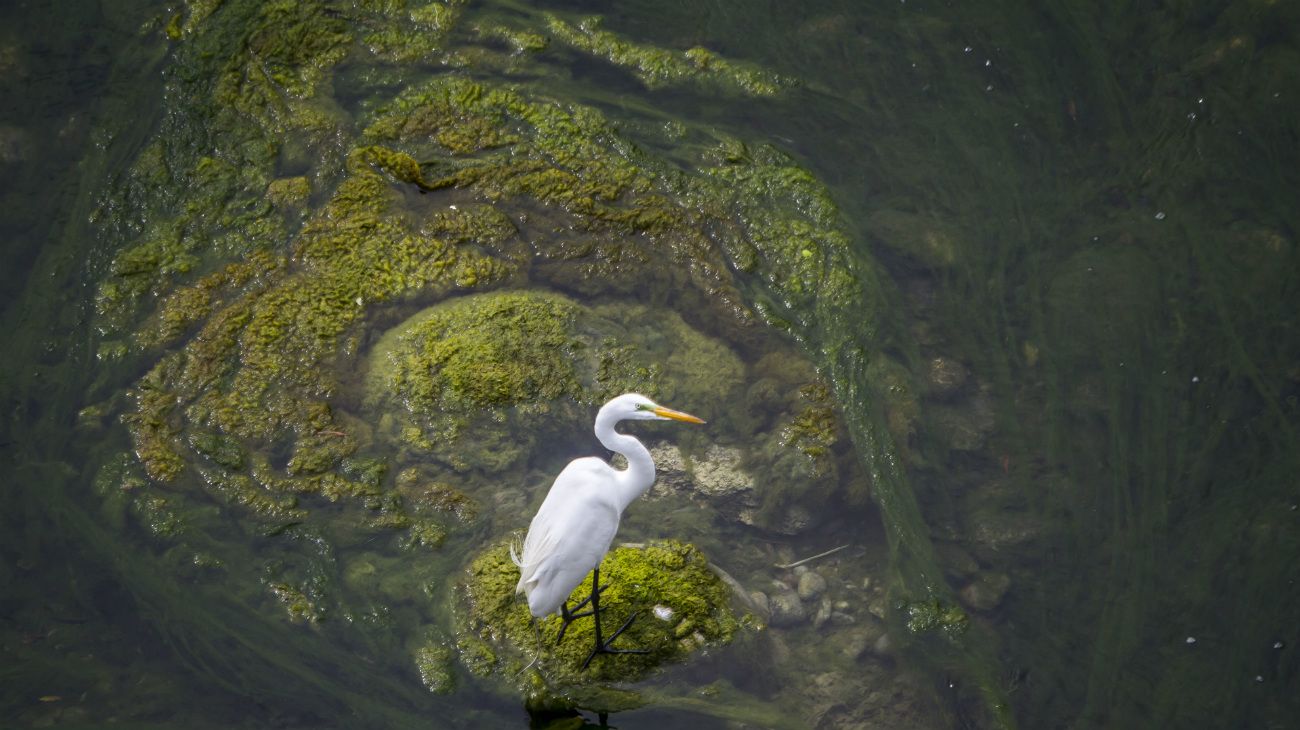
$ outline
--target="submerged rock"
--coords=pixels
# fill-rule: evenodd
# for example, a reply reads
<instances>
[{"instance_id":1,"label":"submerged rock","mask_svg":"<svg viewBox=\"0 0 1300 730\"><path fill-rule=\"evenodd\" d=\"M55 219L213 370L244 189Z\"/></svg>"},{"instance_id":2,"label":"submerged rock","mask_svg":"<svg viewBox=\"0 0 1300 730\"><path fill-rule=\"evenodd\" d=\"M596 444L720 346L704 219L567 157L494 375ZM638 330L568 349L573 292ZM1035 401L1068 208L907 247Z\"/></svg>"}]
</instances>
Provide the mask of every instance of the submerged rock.
<instances>
[{"instance_id":1,"label":"submerged rock","mask_svg":"<svg viewBox=\"0 0 1300 730\"><path fill-rule=\"evenodd\" d=\"M978 574L960 592L961 599L970 607L980 611L988 611L997 607L1002 601L1011 584L1011 578L1004 573L996 572L986 572Z\"/></svg>"},{"instance_id":2,"label":"submerged rock","mask_svg":"<svg viewBox=\"0 0 1300 730\"><path fill-rule=\"evenodd\" d=\"M805 623L808 619L807 612L797 592L782 583L774 582L772 591L769 597L770 625L779 628L789 628Z\"/></svg>"},{"instance_id":3,"label":"submerged rock","mask_svg":"<svg viewBox=\"0 0 1300 730\"><path fill-rule=\"evenodd\" d=\"M589 430L590 411L609 398L627 390L654 393L671 403L686 403L703 417L710 418L729 390L742 381L743 366L727 346L690 328L674 312L630 304L587 307L559 294L542 291L504 291L461 297L430 307L388 331L371 353L367 379L368 404L388 417L380 435L424 455L432 455L452 469L502 472L533 453L538 435L562 428Z\"/></svg>"},{"instance_id":4,"label":"submerged rock","mask_svg":"<svg viewBox=\"0 0 1300 730\"><path fill-rule=\"evenodd\" d=\"M891 209L882 209L871 212L867 217L867 228L878 240L916 264L928 269L943 270L951 267L960 260L961 252L961 237L954 227L931 216Z\"/></svg>"},{"instance_id":5,"label":"submerged rock","mask_svg":"<svg viewBox=\"0 0 1300 730\"><path fill-rule=\"evenodd\" d=\"M801 600L810 601L817 599L824 593L827 587L827 583L826 579L814 570L810 570L799 576L797 591Z\"/></svg>"},{"instance_id":6,"label":"submerged rock","mask_svg":"<svg viewBox=\"0 0 1300 730\"><path fill-rule=\"evenodd\" d=\"M692 482L703 496L714 499L726 499L753 491L753 478L740 466L743 455L740 449L713 444L705 452L702 458L692 459L690 463Z\"/></svg>"},{"instance_id":7,"label":"submerged rock","mask_svg":"<svg viewBox=\"0 0 1300 730\"><path fill-rule=\"evenodd\" d=\"M938 397L950 397L962 389L968 378L968 371L962 363L954 359L943 356L931 358L928 363L925 372L926 387L931 394Z\"/></svg>"}]
</instances>

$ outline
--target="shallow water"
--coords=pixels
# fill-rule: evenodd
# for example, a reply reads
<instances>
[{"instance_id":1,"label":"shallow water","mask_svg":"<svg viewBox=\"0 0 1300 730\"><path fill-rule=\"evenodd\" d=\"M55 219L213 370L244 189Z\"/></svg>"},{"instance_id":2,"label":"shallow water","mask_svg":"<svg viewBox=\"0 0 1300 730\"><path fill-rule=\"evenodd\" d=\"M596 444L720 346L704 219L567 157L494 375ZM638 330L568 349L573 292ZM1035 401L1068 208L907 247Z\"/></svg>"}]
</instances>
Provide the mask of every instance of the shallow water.
<instances>
[{"instance_id":1,"label":"shallow water","mask_svg":"<svg viewBox=\"0 0 1300 730\"><path fill-rule=\"evenodd\" d=\"M734 346L750 368L767 352L802 350L832 384L856 459L839 477L872 483L873 505L827 502L815 529L792 536L738 525L668 496L633 505L620 538L633 541L667 535L694 542L753 591L790 574L774 567L845 543L852 547L813 565L862 623L870 606L885 613L897 651L844 659L842 626L770 628L783 650L753 638L650 682L647 706L611 718L620 727L772 726L1097 727L1286 726L1298 711L1296 635L1300 389L1296 90L1300 88L1296 10L1265 2L1116 7L825 3L546 4L547 10L603 13L604 28L640 42L679 50L697 45L798 81L770 100L675 86L649 91L628 71L572 53L565 74L537 75L527 68L495 72L601 111L642 148L674 163L690 159L693 136L659 131L672 122L782 149L830 189L876 312L822 312L787 338L772 331ZM412 599L420 584L445 585L483 547L524 526L551 474L596 447L568 421L536 436L520 486L463 478L480 517L450 529L442 548L415 557L372 533L338 534L316 523L269 530L213 503L196 510L184 542L159 536L152 518L95 491L95 474L133 444L119 421L77 415L132 386L152 364L149 357L105 358L93 297L114 256L148 221L94 212L104 199L131 201L123 175L174 110L162 90L176 51L165 38L169 7L69 4L4 10L0 81L11 104L0 119L4 319L3 550L3 713L16 725L254 726L544 726L573 721L571 707L548 714L462 672L454 692L430 695L410 664L413 645L453 635L448 592ZM293 583L332 597L327 619L295 623L266 587ZM693 454L751 433L738 417L708 432L640 431ZM341 71L334 84L342 115L363 116L386 80ZM932 602L962 609L970 625L958 635L908 630L919 609ZM886 356L911 374L914 390L893 401L877 392ZM428 301L414 301L379 313L361 349ZM478 19L528 17L533 4L475 6ZM742 280L749 301L779 299L770 282ZM363 412L360 384L345 382L336 402ZM671 294L648 292L649 304L672 306ZM302 174L287 154L278 175ZM899 427L904 403L920 413ZM221 571L192 558L216 555Z\"/></svg>"}]
</instances>

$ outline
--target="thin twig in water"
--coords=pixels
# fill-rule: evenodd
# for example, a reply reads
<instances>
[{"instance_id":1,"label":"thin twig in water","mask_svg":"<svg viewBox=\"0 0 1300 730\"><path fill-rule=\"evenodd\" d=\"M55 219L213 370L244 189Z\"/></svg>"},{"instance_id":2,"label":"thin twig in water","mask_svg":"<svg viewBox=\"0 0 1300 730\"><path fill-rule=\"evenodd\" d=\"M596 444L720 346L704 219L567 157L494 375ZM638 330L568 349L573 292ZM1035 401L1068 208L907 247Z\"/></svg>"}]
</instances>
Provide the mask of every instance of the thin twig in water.
<instances>
[{"instance_id":1,"label":"thin twig in water","mask_svg":"<svg viewBox=\"0 0 1300 730\"><path fill-rule=\"evenodd\" d=\"M845 544L824 552L787 564L774 564L777 569L791 569L798 566L833 554L850 547L850 544Z\"/></svg>"}]
</instances>

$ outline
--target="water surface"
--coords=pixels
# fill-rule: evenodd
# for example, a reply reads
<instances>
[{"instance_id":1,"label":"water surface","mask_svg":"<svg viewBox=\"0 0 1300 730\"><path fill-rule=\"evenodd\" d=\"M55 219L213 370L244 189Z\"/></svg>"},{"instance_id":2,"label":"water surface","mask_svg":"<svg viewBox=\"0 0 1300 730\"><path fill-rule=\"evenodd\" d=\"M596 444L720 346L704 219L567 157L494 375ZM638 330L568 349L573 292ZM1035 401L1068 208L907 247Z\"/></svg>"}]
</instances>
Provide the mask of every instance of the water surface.
<instances>
[{"instance_id":1,"label":"water surface","mask_svg":"<svg viewBox=\"0 0 1300 730\"><path fill-rule=\"evenodd\" d=\"M578 53L551 59L546 74L527 67L477 72L486 83L525 82L566 103L596 107L650 154L685 165L700 134L723 134L788 154L830 189L871 311L782 312L772 281L740 279L747 302L768 301L795 324L735 346L751 366L769 351L800 349L831 384L857 462L842 478L869 480L874 501L817 515L818 529L790 535L717 523L658 500L628 514L626 538L643 539L667 529L717 555L752 589L787 575L771 567L845 543L853 547L819 565L861 618L875 599L899 650L847 660L835 654L836 628L770 629L796 650L794 662L736 654L671 673L660 685L668 699L613 717L619 727L720 725L744 696L771 703L774 726L1097 727L1286 726L1297 711L1297 495L1300 335L1297 330L1297 15L1282 3L1240 2L1130 7L749 2L745 3L487 4L468 11L480 22L603 13L603 27L639 43L678 50L700 46L792 81L780 95L759 98L674 85L650 88L625 68ZM0 83L13 103L0 116L5 364L3 595L4 713L18 724L185 726L518 726L572 718L536 713L465 676L450 695L429 694L409 661L416 632L453 633L443 598L418 606L379 599L346 577L360 561L446 580L483 547L523 525L533 496L564 461L592 448L564 430L539 435L527 480L494 516L453 529L444 547L420 558L363 539L251 530L238 511L196 510L191 536L178 543L94 488L96 473L134 446L120 420L85 416L84 407L105 403L115 416L156 356L103 357L109 333L94 302L113 260L151 221L104 211L157 193L132 191L126 172L179 113L163 82L184 76L183 47L168 40L169 6L70 4L4 10ZM297 624L265 594L284 575L340 593L347 618ZM373 111L375 90L410 83L345 66L333 82L347 124ZM918 605L959 609L969 623L961 633L915 630ZM807 699L849 681L877 699L833 711ZM880 392L887 359L914 389L892 402ZM260 570L216 572L188 558L200 553ZM329 166L282 154L277 175ZM655 430L652 436L703 449L707 437ZM374 336L427 302L389 310Z\"/></svg>"}]
</instances>

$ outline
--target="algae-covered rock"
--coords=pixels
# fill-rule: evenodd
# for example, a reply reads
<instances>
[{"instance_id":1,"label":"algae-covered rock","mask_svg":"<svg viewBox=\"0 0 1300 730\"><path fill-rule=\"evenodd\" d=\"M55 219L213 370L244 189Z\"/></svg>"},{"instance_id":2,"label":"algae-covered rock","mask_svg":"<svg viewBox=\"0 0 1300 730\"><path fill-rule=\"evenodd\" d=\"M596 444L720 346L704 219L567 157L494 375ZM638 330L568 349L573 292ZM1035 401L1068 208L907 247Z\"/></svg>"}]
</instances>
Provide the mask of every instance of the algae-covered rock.
<instances>
[{"instance_id":1,"label":"algae-covered rock","mask_svg":"<svg viewBox=\"0 0 1300 730\"><path fill-rule=\"evenodd\" d=\"M429 308L388 331L371 353L367 390L371 407L385 414L379 434L443 461L449 468L501 472L531 454L538 435L563 427L586 430L592 408L620 392L641 391L671 402L688 403L707 418L743 380L743 366L727 346L692 329L671 311L617 303L587 308L566 297L542 291L507 291L461 297Z\"/></svg>"},{"instance_id":2,"label":"algae-covered rock","mask_svg":"<svg viewBox=\"0 0 1300 730\"><path fill-rule=\"evenodd\" d=\"M556 615L532 622L526 601L514 593L520 571L510 560L508 544L497 544L475 558L469 568L458 622L463 636L458 646L463 662L474 673L516 678L528 666L530 677L538 677L550 692L571 695L605 682L623 682L638 679L663 664L685 660L698 649L728 643L740 625L730 606L731 590L710 568L704 556L693 546L668 540L638 548L620 547L611 551L601 564L602 628L606 637L635 612L638 617L615 643L615 647L646 649L646 654L598 655L584 672L581 668L594 643L594 625L590 618L575 620L557 646L556 641L561 623ZM568 603L574 605L591 593L591 576L575 589Z\"/></svg>"},{"instance_id":3,"label":"algae-covered rock","mask_svg":"<svg viewBox=\"0 0 1300 730\"><path fill-rule=\"evenodd\" d=\"M786 535L799 534L817 525L815 515L827 513L834 505L864 505L869 498L868 482L857 477L857 465L847 447L848 442L828 388L802 360L774 352L759 363L758 370L767 374L774 386L784 379L788 389L775 400L777 411L768 429L755 435L746 463L753 475L758 508L742 510L741 521Z\"/></svg>"},{"instance_id":4,"label":"algae-covered rock","mask_svg":"<svg viewBox=\"0 0 1300 730\"><path fill-rule=\"evenodd\" d=\"M507 292L458 298L425 311L388 333L375 349L371 366L371 392L399 399L415 412L464 413L481 409L552 400L581 393L575 360L586 346L573 327L578 305L564 297L542 292Z\"/></svg>"},{"instance_id":5,"label":"algae-covered rock","mask_svg":"<svg viewBox=\"0 0 1300 730\"><path fill-rule=\"evenodd\" d=\"M422 645L416 650L414 659L421 681L428 690L435 694L447 694L455 688L455 677L453 669L454 659L454 653L450 647L435 643Z\"/></svg>"},{"instance_id":6,"label":"algae-covered rock","mask_svg":"<svg viewBox=\"0 0 1300 730\"><path fill-rule=\"evenodd\" d=\"M285 178L274 180L268 184L266 192L268 200L278 207L291 207L299 205L306 201L311 192L310 181L304 176Z\"/></svg>"}]
</instances>

